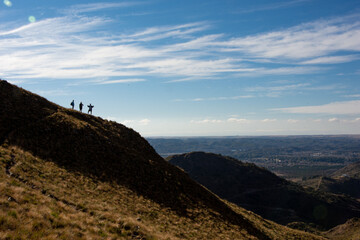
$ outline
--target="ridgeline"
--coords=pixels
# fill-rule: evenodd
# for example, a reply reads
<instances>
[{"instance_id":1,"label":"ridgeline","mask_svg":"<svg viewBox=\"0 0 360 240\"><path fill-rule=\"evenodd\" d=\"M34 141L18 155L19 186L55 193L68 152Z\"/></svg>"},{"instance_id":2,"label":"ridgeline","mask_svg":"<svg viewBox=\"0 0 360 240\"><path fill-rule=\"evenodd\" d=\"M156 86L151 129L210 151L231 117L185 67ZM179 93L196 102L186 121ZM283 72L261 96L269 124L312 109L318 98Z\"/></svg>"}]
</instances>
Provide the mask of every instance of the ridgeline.
<instances>
[{"instance_id":1,"label":"ridgeline","mask_svg":"<svg viewBox=\"0 0 360 240\"><path fill-rule=\"evenodd\" d=\"M331 228L344 223L348 220L354 217L360 217L360 202L352 198L344 196L309 189L305 189L299 185L288 181L279 177L267 170L250 163L245 163L233 158L211 153L197 152L171 156L166 159L171 163L183 169L195 180L209 189L221 197L242 207L255 212L263 217L277 222L281 224L289 224L294 227L304 225L297 222L303 222L311 226L314 226L322 230Z\"/></svg>"},{"instance_id":2,"label":"ridgeline","mask_svg":"<svg viewBox=\"0 0 360 240\"><path fill-rule=\"evenodd\" d=\"M136 132L120 124L59 106L39 96L1 80L0 87L0 239L194 239L322 239L317 236L288 228L269 221L225 201L194 181L180 169L170 164L158 155L145 139Z\"/></svg>"}]
</instances>

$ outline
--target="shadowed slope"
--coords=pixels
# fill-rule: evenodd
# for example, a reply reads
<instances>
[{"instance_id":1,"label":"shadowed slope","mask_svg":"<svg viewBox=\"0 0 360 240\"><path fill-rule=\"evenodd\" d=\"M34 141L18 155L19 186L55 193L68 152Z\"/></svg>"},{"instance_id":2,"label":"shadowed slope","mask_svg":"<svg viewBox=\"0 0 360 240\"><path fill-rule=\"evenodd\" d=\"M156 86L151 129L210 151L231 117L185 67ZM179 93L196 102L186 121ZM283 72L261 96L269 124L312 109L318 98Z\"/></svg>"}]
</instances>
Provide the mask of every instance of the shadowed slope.
<instances>
[{"instance_id":1,"label":"shadowed slope","mask_svg":"<svg viewBox=\"0 0 360 240\"><path fill-rule=\"evenodd\" d=\"M345 167L338 170L332 174L331 175L333 178L345 176L348 177L360 179L360 161L354 163L352 163L346 166Z\"/></svg>"},{"instance_id":2,"label":"shadowed slope","mask_svg":"<svg viewBox=\"0 0 360 240\"><path fill-rule=\"evenodd\" d=\"M6 81L0 80L0 101L1 105L0 110L0 141L3 142L8 133L9 133L15 129L28 125L43 118L52 114L58 110L59 106L50 102L43 98L34 94L19 88L8 83Z\"/></svg>"},{"instance_id":3,"label":"shadowed slope","mask_svg":"<svg viewBox=\"0 0 360 240\"><path fill-rule=\"evenodd\" d=\"M0 121L1 125L1 139L5 139L9 144L18 146L42 158L51 160L72 171L79 171L85 174L98 177L104 180L115 181L126 186L139 193L176 210L181 214L186 214L187 209L199 205L205 204L225 212L232 213L216 197L198 185L194 184L192 180L176 168L164 161L145 140L136 132L122 125L55 105L36 95L2 81L0 81L0 106L10 106L2 109Z\"/></svg>"},{"instance_id":4,"label":"shadowed slope","mask_svg":"<svg viewBox=\"0 0 360 240\"><path fill-rule=\"evenodd\" d=\"M307 187L311 187L317 190L339 194L344 194L360 200L360 162L355 162L348 165L336 171L329 176L315 176L304 180L300 182L301 185Z\"/></svg>"},{"instance_id":5,"label":"shadowed slope","mask_svg":"<svg viewBox=\"0 0 360 240\"><path fill-rule=\"evenodd\" d=\"M195 180L202 184L221 197L257 213L264 217L283 224L298 221L318 224L324 228L329 228L345 222L348 218L360 216L360 203L354 200L339 196L312 191L304 189L298 185L289 182L262 168L260 168L253 164L244 163L232 158L210 153L196 152L186 154L176 155L168 157L169 162L182 168Z\"/></svg>"},{"instance_id":6,"label":"shadowed slope","mask_svg":"<svg viewBox=\"0 0 360 240\"><path fill-rule=\"evenodd\" d=\"M350 240L356 240L360 239L360 219L358 218L354 218L349 220L345 223L341 225L335 227L331 229L326 233L326 237L327 237L332 240L345 240L343 239Z\"/></svg>"},{"instance_id":7,"label":"shadowed slope","mask_svg":"<svg viewBox=\"0 0 360 240\"><path fill-rule=\"evenodd\" d=\"M262 237L251 235L243 225L236 225L224 220L219 213L209 208L199 207L191 210L188 216L183 216L132 191L126 187L113 182L101 181L95 178L86 176L78 172L69 171L53 163L34 156L30 153L15 147L4 144L0 149L0 239L24 239L28 240L49 239L71 239L75 240L86 239L188 239L262 239ZM252 223L255 228L262 232L270 239L305 240L322 238L285 227L263 219L253 213L231 204L226 203L237 216Z\"/></svg>"},{"instance_id":8,"label":"shadowed slope","mask_svg":"<svg viewBox=\"0 0 360 240\"><path fill-rule=\"evenodd\" d=\"M31 189L37 192L36 197L42 202L48 202L50 197L57 205L53 208L60 208L59 204L66 204L89 214L88 218L97 217L94 222L108 219L100 209L114 209L114 214L122 213L133 217L147 211L137 209L158 209L159 215L164 216L167 211L172 218L166 220L175 223L166 223L167 228L177 229L179 238L190 238L195 235L199 238L214 237L212 230L204 227L205 233L201 228L205 226L220 226L216 231L225 238L272 239L316 239L315 236L291 230L264 220L257 216L231 206L203 187L195 182L182 171L168 163L158 155L145 139L136 132L120 124L58 106L36 95L0 80L0 105L3 106L0 111L0 139L3 146L0 153L1 163L6 167L2 173L14 178L17 188L9 188L12 183L0 184L7 191L15 195L19 190L31 194ZM195 226L191 234L186 235L177 223L190 222L187 226ZM163 227L164 223L147 221L148 226L167 232ZM93 189L99 187L107 189L101 195ZM86 203L88 211L75 201ZM37 204L31 202L30 208L40 208ZM98 207L93 207L93 201L101 202ZM157 214L150 212L154 220ZM12 207L8 204L9 212ZM5 182L9 178L3 177ZM16 201L13 207L18 206ZM17 170L16 174L10 173Z\"/></svg>"},{"instance_id":9,"label":"shadowed slope","mask_svg":"<svg viewBox=\"0 0 360 240\"><path fill-rule=\"evenodd\" d=\"M360 199L360 179L348 177L339 177L333 178L321 176L317 176L319 177L315 177L309 178L300 182L301 185L305 187L311 187L315 189L320 191L333 193L336 194L344 194L352 197L356 199Z\"/></svg>"}]
</instances>

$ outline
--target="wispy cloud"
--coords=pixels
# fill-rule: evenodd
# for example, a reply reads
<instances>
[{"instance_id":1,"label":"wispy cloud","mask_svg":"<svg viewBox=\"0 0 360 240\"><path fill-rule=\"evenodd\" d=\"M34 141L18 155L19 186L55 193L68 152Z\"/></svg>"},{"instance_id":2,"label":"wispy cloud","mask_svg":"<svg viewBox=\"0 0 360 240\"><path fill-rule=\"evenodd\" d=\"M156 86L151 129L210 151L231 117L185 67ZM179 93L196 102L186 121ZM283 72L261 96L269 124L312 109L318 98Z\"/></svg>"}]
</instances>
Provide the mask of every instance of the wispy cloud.
<instances>
[{"instance_id":1,"label":"wispy cloud","mask_svg":"<svg viewBox=\"0 0 360 240\"><path fill-rule=\"evenodd\" d=\"M340 120L337 118L331 118L327 120L330 122L338 122Z\"/></svg>"},{"instance_id":2,"label":"wispy cloud","mask_svg":"<svg viewBox=\"0 0 360 240\"><path fill-rule=\"evenodd\" d=\"M190 123L201 124L214 124L221 123L225 122L223 120L209 119L204 119L202 120L191 120Z\"/></svg>"},{"instance_id":3,"label":"wispy cloud","mask_svg":"<svg viewBox=\"0 0 360 240\"><path fill-rule=\"evenodd\" d=\"M360 130L359 126L360 118L349 118L344 116L342 117L330 117L318 119L304 118L299 119L295 118L286 119L249 119L236 117L232 117L227 119L220 119L208 117L208 118L193 120L189 121L193 131L205 131L202 133L209 135L209 128L214 129L215 135L222 135L226 132L234 132L242 135L251 133L252 134L257 133L261 135L276 134L345 134L343 133L350 134Z\"/></svg>"},{"instance_id":4,"label":"wispy cloud","mask_svg":"<svg viewBox=\"0 0 360 240\"><path fill-rule=\"evenodd\" d=\"M138 122L139 124L144 126L149 125L149 123L152 121L150 120L146 118L146 119L139 120Z\"/></svg>"},{"instance_id":5,"label":"wispy cloud","mask_svg":"<svg viewBox=\"0 0 360 240\"><path fill-rule=\"evenodd\" d=\"M139 82L147 81L144 79L137 79L133 78L135 79L126 79L110 80L102 80L104 81L100 80L94 81L94 84L102 85L109 84L126 83L130 83Z\"/></svg>"},{"instance_id":6,"label":"wispy cloud","mask_svg":"<svg viewBox=\"0 0 360 240\"><path fill-rule=\"evenodd\" d=\"M191 37L194 33L206 30L210 27L206 22L195 22L193 23L184 24L169 26L151 27L139 32L122 37L124 37L123 41L137 41L141 42L157 40L172 37L178 37L187 38Z\"/></svg>"},{"instance_id":7,"label":"wispy cloud","mask_svg":"<svg viewBox=\"0 0 360 240\"><path fill-rule=\"evenodd\" d=\"M147 118L142 119L138 120L125 120L121 121L119 120L115 117L108 117L107 119L109 120L121 122L123 124L129 126L146 126L150 124L151 122L151 120Z\"/></svg>"},{"instance_id":8,"label":"wispy cloud","mask_svg":"<svg viewBox=\"0 0 360 240\"><path fill-rule=\"evenodd\" d=\"M359 15L353 15L344 17L312 22L296 26L285 30L272 32L245 37L235 38L224 43L224 47L228 47L228 51L242 52L252 57L289 60L293 60L295 62L299 60L304 61L316 61L321 61L330 60L325 58L319 60L319 58L324 57L337 52L346 51L360 51L360 44L358 40L360 37L360 24ZM350 60L346 55L343 59ZM333 57L331 61L335 61ZM336 60L339 60L340 56Z\"/></svg>"},{"instance_id":9,"label":"wispy cloud","mask_svg":"<svg viewBox=\"0 0 360 240\"><path fill-rule=\"evenodd\" d=\"M278 120L276 119L263 119L262 122L266 123L275 122Z\"/></svg>"},{"instance_id":10,"label":"wispy cloud","mask_svg":"<svg viewBox=\"0 0 360 240\"><path fill-rule=\"evenodd\" d=\"M136 1L130 1L128 2L112 3L108 2L98 3L82 4L74 5L64 10L62 10L63 13L68 14L78 14L91 12L98 11L111 8L119 8L128 7L140 4L144 4Z\"/></svg>"},{"instance_id":11,"label":"wispy cloud","mask_svg":"<svg viewBox=\"0 0 360 240\"><path fill-rule=\"evenodd\" d=\"M352 101L334 102L328 104L313 106L287 107L289 108L280 108L270 109L272 110L290 113L309 114L336 114L341 115L356 114L360 114L360 100L356 100Z\"/></svg>"},{"instance_id":12,"label":"wispy cloud","mask_svg":"<svg viewBox=\"0 0 360 240\"><path fill-rule=\"evenodd\" d=\"M250 123L250 120L242 118L230 118L226 120L228 121L226 122L239 123Z\"/></svg>"},{"instance_id":13,"label":"wispy cloud","mask_svg":"<svg viewBox=\"0 0 360 240\"><path fill-rule=\"evenodd\" d=\"M257 96L268 97L279 97L285 95L294 94L294 93L298 94L303 92L314 91L325 91L338 90L343 88L345 87L339 84L325 85L315 86L309 83L295 83L293 84L288 84L272 86L258 86L248 87L244 89L247 92L249 92Z\"/></svg>"},{"instance_id":14,"label":"wispy cloud","mask_svg":"<svg viewBox=\"0 0 360 240\"><path fill-rule=\"evenodd\" d=\"M177 102L188 101L196 102L209 101L220 101L231 100L235 100L251 98L256 97L252 95L239 95L239 96L221 97L204 98L200 98L184 99L174 99L173 101Z\"/></svg>"},{"instance_id":15,"label":"wispy cloud","mask_svg":"<svg viewBox=\"0 0 360 240\"><path fill-rule=\"evenodd\" d=\"M238 73L237 76L251 76L255 77L267 75L272 75L276 76L283 75L298 75L311 74L315 73L324 72L328 70L328 69L324 67L304 66L306 67L300 66L297 66L293 67L273 67L265 68L261 67L252 69L248 69L248 71L243 71Z\"/></svg>"},{"instance_id":16,"label":"wispy cloud","mask_svg":"<svg viewBox=\"0 0 360 240\"><path fill-rule=\"evenodd\" d=\"M246 91L254 92L265 91L270 91L272 92L277 91L275 92L283 91L287 91L291 90L302 89L305 87L307 87L311 85L308 83L301 83L299 84L282 85L276 86L272 86L266 87L262 86L250 87L246 88Z\"/></svg>"},{"instance_id":17,"label":"wispy cloud","mask_svg":"<svg viewBox=\"0 0 360 240\"><path fill-rule=\"evenodd\" d=\"M289 123L293 123L294 124L299 122L299 120L295 119L288 119L287 122Z\"/></svg>"},{"instance_id":18,"label":"wispy cloud","mask_svg":"<svg viewBox=\"0 0 360 240\"><path fill-rule=\"evenodd\" d=\"M291 0L293 1L275 2L274 2L270 4L257 6L252 8L242 9L235 12L237 13L249 13L261 11L266 11L284 8L292 7L306 2L310 2L312 0Z\"/></svg>"},{"instance_id":19,"label":"wispy cloud","mask_svg":"<svg viewBox=\"0 0 360 240\"><path fill-rule=\"evenodd\" d=\"M360 59L360 55L347 55L343 56L332 56L322 57L316 58L302 62L300 63L303 64L329 64L344 63L349 62Z\"/></svg>"},{"instance_id":20,"label":"wispy cloud","mask_svg":"<svg viewBox=\"0 0 360 240\"><path fill-rule=\"evenodd\" d=\"M140 33L127 36L105 37L98 34L97 29L107 23L109 20L97 17L90 18L81 16L68 16L48 19L0 32L0 52L6 60L0 67L0 72L9 79L44 78L71 79L105 79L109 81L98 81L104 83L115 83L115 81L107 78L121 78L128 77L154 76L173 77L177 80L187 78L202 78L215 77L221 73L248 71L239 67L237 61L227 57L222 59L213 60L201 59L196 52L201 52L201 46L205 40L184 40L183 45L177 43L159 46L142 46L141 42L150 37L160 38L173 36L186 35L203 28L207 26L200 23L187 24L168 27L153 28ZM197 49L187 53L179 52L180 48ZM213 37L205 38L209 40ZM153 41L149 39L145 41Z\"/></svg>"},{"instance_id":21,"label":"wispy cloud","mask_svg":"<svg viewBox=\"0 0 360 240\"><path fill-rule=\"evenodd\" d=\"M127 34L114 32L106 34L107 25L114 20L102 17L87 17L85 13L116 7L128 7L141 2L123 2L121 3L101 3L71 6L62 17L44 19L30 24L0 30L0 54L4 60L0 66L1 77L14 81L30 79L70 79L85 83L109 84L145 81L154 76L166 82L175 82L214 79L230 76L234 77L272 75L292 75L310 74L329 70L327 68L313 65L323 63L336 63L358 60L358 54L333 56L343 51L360 51L360 20L355 16L319 21L301 25L284 30L250 36L230 38L222 33L214 34L201 34L205 30L212 28L209 22L195 22L173 25L155 26ZM159 45L159 39L167 39ZM236 98L230 98L223 97L223 101ZM302 1L291 1L292 5ZM271 65L275 58L277 64ZM262 63L268 61L266 68Z\"/></svg>"}]
</instances>

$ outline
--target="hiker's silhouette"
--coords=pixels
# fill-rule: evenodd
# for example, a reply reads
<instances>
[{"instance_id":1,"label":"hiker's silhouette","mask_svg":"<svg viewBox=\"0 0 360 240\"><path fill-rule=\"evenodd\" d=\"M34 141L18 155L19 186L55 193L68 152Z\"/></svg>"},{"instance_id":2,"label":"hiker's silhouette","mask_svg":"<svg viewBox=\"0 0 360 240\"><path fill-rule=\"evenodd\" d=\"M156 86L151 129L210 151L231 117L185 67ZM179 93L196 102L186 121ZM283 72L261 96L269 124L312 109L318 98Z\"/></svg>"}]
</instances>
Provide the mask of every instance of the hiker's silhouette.
<instances>
[{"instance_id":1,"label":"hiker's silhouette","mask_svg":"<svg viewBox=\"0 0 360 240\"><path fill-rule=\"evenodd\" d=\"M81 101L79 105L79 109L82 113L83 104Z\"/></svg>"},{"instance_id":2,"label":"hiker's silhouette","mask_svg":"<svg viewBox=\"0 0 360 240\"><path fill-rule=\"evenodd\" d=\"M92 110L94 106L90 104L91 105L88 105L89 110L88 111L88 115L89 113L92 114Z\"/></svg>"},{"instance_id":3,"label":"hiker's silhouette","mask_svg":"<svg viewBox=\"0 0 360 240\"><path fill-rule=\"evenodd\" d=\"M74 109L74 106L75 104L73 99L72 102L69 104L73 107L71 108Z\"/></svg>"}]
</instances>

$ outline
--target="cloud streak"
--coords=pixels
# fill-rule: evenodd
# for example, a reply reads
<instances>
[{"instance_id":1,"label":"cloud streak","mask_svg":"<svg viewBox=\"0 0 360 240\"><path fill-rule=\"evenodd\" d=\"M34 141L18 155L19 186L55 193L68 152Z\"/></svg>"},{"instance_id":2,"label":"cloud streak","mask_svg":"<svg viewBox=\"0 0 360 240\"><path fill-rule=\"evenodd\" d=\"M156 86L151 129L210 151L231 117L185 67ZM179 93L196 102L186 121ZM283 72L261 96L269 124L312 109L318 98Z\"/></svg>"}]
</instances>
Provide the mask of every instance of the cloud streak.
<instances>
[{"instance_id":1,"label":"cloud streak","mask_svg":"<svg viewBox=\"0 0 360 240\"><path fill-rule=\"evenodd\" d=\"M301 64L333 64L342 63L351 62L355 60L358 60L360 57L359 55L347 55L345 56L334 56L322 57L316 58L302 62Z\"/></svg>"},{"instance_id":2,"label":"cloud streak","mask_svg":"<svg viewBox=\"0 0 360 240\"><path fill-rule=\"evenodd\" d=\"M236 12L239 13L249 13L261 11L275 10L278 9L290 7L303 3L311 1L312 0L293 0L291 1L279 2L266 5L245 9L243 9Z\"/></svg>"},{"instance_id":3,"label":"cloud streak","mask_svg":"<svg viewBox=\"0 0 360 240\"><path fill-rule=\"evenodd\" d=\"M334 64L359 60L359 54L340 55L342 51L360 52L360 20L355 16L313 22L278 31L249 36L230 38L222 33L212 34L203 34L204 30L211 29L209 22L196 22L173 25L155 26L127 34L115 32L111 34L106 33L107 25L114 21L103 17L88 17L83 14L105 9L129 7L140 2L124 2L122 3L101 3L82 5L75 5L64 11L64 16L46 19L33 23L6 29L0 31L0 54L4 60L0 66L0 76L13 81L39 79L55 79L78 80L85 83L109 84L146 81L154 77L169 82L176 82L234 77L273 75L301 75L327 71L328 68L313 65L324 64ZM292 5L303 1L292 1ZM167 43L158 42L165 39ZM275 59L277 64L271 65ZM262 63L267 62L266 68ZM287 63L280 66L281 62Z\"/></svg>"},{"instance_id":4,"label":"cloud streak","mask_svg":"<svg viewBox=\"0 0 360 240\"><path fill-rule=\"evenodd\" d=\"M126 79L110 80L103 80L95 81L94 84L99 85L114 84L123 83L127 83L142 82L147 80L143 79L139 79L133 78L135 79Z\"/></svg>"},{"instance_id":5,"label":"cloud streak","mask_svg":"<svg viewBox=\"0 0 360 240\"><path fill-rule=\"evenodd\" d=\"M121 8L128 7L140 4L140 2L132 1L134 2L108 3L110 2L106 3L107 2L102 3L98 3L82 4L74 5L69 8L62 11L63 13L68 14L73 14L75 15L85 13L98 11L106 9L115 8Z\"/></svg>"},{"instance_id":6,"label":"cloud streak","mask_svg":"<svg viewBox=\"0 0 360 240\"><path fill-rule=\"evenodd\" d=\"M326 59L325 56L330 57L332 54L343 51L360 51L360 44L358 40L360 37L360 26L359 15L353 15L344 17L312 22L296 26L285 30L272 32L245 37L235 38L224 43L224 47L227 47L227 51L242 52L251 57L270 59L299 61L303 62L305 58L305 63L311 63L311 61L315 61L340 62L341 56L334 57ZM343 61L350 61L349 56L342 56Z\"/></svg>"},{"instance_id":7,"label":"cloud streak","mask_svg":"<svg viewBox=\"0 0 360 240\"><path fill-rule=\"evenodd\" d=\"M289 107L287 108L279 108L271 109L271 110L284 112L288 113L307 114L328 114L347 115L351 115L360 114L360 100L353 100L355 101L351 101L333 102L328 104L312 106Z\"/></svg>"}]
</instances>

